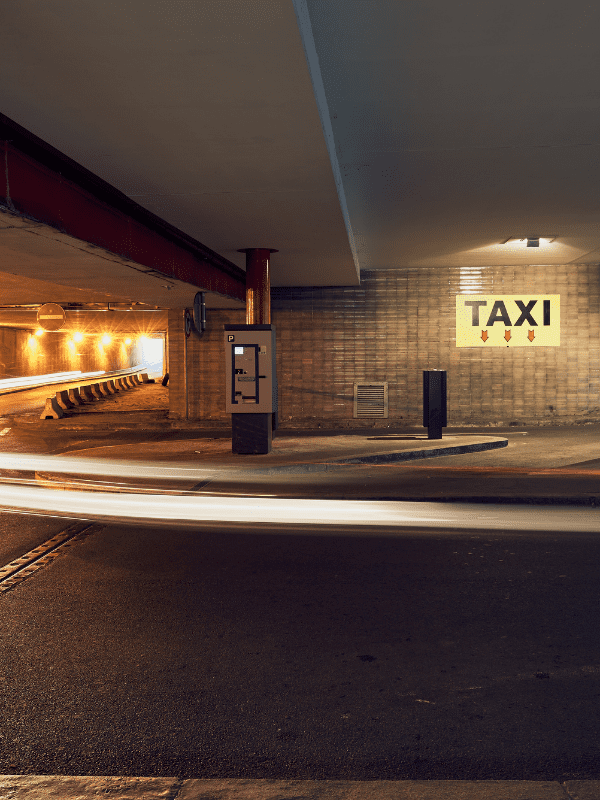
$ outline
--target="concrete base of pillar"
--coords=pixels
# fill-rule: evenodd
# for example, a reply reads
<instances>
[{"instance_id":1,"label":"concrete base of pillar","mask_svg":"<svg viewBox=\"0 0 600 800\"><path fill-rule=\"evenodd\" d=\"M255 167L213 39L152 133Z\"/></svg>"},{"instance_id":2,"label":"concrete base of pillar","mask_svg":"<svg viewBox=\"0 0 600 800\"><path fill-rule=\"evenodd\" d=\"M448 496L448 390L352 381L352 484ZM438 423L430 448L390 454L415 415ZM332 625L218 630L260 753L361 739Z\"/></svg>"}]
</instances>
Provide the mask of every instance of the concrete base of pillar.
<instances>
[{"instance_id":1,"label":"concrete base of pillar","mask_svg":"<svg viewBox=\"0 0 600 800\"><path fill-rule=\"evenodd\" d=\"M232 414L232 453L237 454L266 454L271 452L272 446L272 413L248 413L246 414Z\"/></svg>"}]
</instances>

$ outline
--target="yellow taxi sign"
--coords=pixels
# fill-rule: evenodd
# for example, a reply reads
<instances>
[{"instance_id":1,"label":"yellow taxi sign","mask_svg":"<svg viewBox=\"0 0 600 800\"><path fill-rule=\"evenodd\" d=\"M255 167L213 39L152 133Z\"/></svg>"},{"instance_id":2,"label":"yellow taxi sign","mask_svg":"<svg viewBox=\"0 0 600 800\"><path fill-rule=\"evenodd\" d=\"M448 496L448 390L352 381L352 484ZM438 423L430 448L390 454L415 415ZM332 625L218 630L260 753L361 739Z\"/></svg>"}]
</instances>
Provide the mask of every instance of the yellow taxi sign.
<instances>
[{"instance_id":1,"label":"yellow taxi sign","mask_svg":"<svg viewBox=\"0 0 600 800\"><path fill-rule=\"evenodd\" d=\"M456 295L456 347L520 347L550 346L555 347L560 345L560 295Z\"/></svg>"}]
</instances>

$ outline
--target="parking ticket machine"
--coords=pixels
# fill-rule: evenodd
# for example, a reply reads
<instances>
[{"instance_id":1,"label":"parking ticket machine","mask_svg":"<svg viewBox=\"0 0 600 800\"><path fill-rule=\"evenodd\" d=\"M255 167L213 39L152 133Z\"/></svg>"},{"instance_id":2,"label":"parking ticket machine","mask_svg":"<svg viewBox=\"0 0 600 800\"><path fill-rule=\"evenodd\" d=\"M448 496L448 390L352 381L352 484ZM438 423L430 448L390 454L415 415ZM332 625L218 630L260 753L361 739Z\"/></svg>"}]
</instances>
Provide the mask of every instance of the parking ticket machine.
<instances>
[{"instance_id":1,"label":"parking ticket machine","mask_svg":"<svg viewBox=\"0 0 600 800\"><path fill-rule=\"evenodd\" d=\"M277 411L277 390L275 348L275 328L269 324L251 325L224 325L226 364L226 411L232 414L232 449L234 453L267 453L271 451L272 432Z\"/></svg>"}]
</instances>

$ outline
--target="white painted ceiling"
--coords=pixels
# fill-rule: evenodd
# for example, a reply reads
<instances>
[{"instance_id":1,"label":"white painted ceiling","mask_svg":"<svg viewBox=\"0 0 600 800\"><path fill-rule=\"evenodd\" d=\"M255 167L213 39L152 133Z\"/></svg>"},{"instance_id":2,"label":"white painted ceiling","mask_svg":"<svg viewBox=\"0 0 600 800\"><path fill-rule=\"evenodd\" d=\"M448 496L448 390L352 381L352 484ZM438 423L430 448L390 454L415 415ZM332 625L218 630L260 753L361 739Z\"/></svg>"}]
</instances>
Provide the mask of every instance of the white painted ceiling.
<instances>
[{"instance_id":1,"label":"white painted ceiling","mask_svg":"<svg viewBox=\"0 0 600 800\"><path fill-rule=\"evenodd\" d=\"M357 269L456 265L481 266L528 263L600 263L600 86L600 5L581 0L504 0L500 4L467 0L275 0L20 0L3 4L0 31L0 111L110 183L143 206L243 268L242 247L272 247L272 285L356 285ZM58 285L67 298L141 299L161 305L175 305L148 275L126 280L123 264L115 266L115 280L99 285L89 256L62 271L60 257L42 256L54 269L21 268L16 255L7 274ZM501 241L529 236L555 238L538 249ZM38 300L40 286L21 282L21 293ZM9 279L0 290L0 303L9 301ZM181 286L181 298L194 288Z\"/></svg>"},{"instance_id":2,"label":"white painted ceiling","mask_svg":"<svg viewBox=\"0 0 600 800\"><path fill-rule=\"evenodd\" d=\"M351 223L359 246L358 255L361 269L411 266L600 263L600 4L581 0L503 0L499 2L428 0L307 0ZM499 244L509 237L556 236L555 242L536 248Z\"/></svg>"}]
</instances>

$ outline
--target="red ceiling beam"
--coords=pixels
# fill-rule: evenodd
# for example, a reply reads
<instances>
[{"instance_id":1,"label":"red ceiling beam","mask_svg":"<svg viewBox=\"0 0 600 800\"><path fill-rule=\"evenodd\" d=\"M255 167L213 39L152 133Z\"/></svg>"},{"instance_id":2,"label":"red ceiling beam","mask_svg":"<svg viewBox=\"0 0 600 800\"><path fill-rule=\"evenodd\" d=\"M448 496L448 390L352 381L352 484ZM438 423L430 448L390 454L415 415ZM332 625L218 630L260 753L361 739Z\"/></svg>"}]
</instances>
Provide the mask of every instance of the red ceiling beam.
<instances>
[{"instance_id":1,"label":"red ceiling beam","mask_svg":"<svg viewBox=\"0 0 600 800\"><path fill-rule=\"evenodd\" d=\"M0 182L0 204L23 216L49 225L69 235L102 248L169 277L180 280L207 291L212 291L245 301L245 273L239 267L159 218L98 177L0 113L0 155L3 178Z\"/></svg>"}]
</instances>

